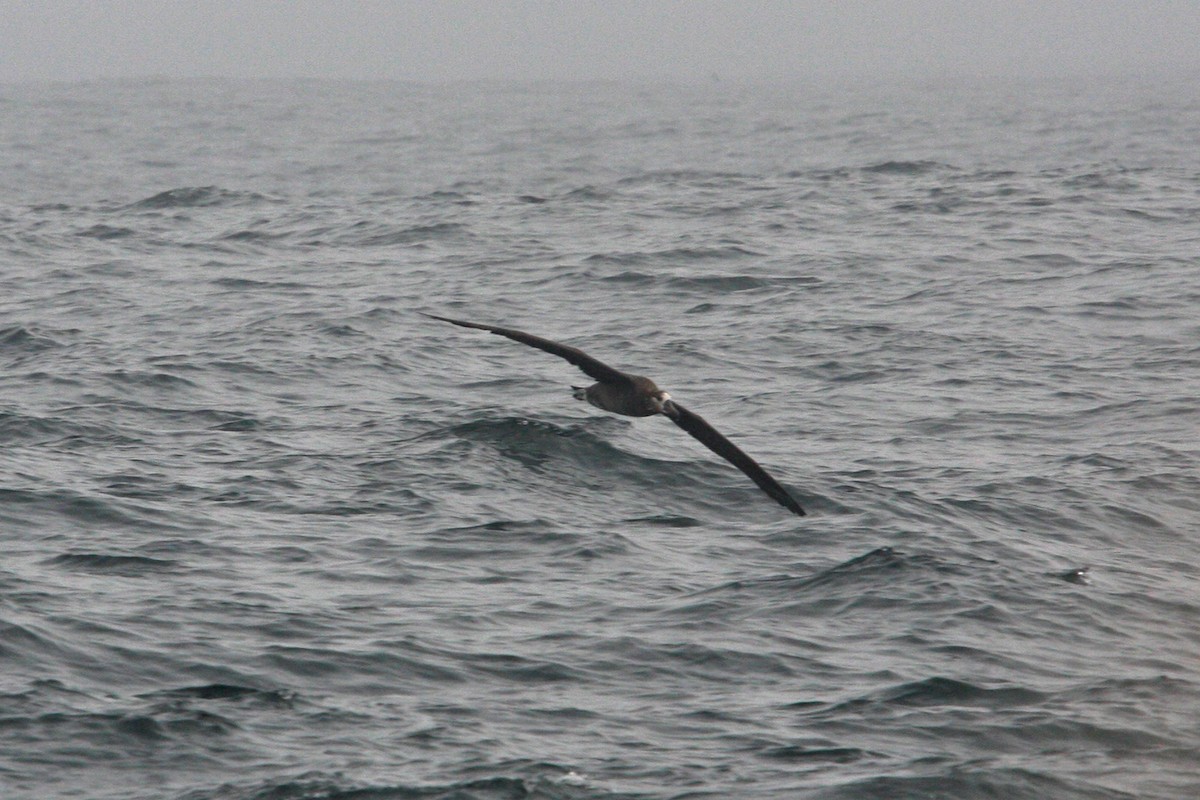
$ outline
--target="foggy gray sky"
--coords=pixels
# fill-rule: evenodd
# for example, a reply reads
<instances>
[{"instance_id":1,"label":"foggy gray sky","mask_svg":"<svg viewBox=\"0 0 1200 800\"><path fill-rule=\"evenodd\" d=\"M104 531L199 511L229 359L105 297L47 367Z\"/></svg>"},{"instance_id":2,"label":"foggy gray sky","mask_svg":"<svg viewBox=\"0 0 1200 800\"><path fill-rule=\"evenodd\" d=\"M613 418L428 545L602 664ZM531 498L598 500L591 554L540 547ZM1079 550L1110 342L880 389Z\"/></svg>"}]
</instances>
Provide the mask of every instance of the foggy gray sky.
<instances>
[{"instance_id":1,"label":"foggy gray sky","mask_svg":"<svg viewBox=\"0 0 1200 800\"><path fill-rule=\"evenodd\" d=\"M807 79L838 76L925 77L955 76L1195 73L1200 65L1200 0L643 0L82 0L0 0L0 82L155 76L390 78L440 81L462 79L724 78Z\"/></svg>"}]
</instances>

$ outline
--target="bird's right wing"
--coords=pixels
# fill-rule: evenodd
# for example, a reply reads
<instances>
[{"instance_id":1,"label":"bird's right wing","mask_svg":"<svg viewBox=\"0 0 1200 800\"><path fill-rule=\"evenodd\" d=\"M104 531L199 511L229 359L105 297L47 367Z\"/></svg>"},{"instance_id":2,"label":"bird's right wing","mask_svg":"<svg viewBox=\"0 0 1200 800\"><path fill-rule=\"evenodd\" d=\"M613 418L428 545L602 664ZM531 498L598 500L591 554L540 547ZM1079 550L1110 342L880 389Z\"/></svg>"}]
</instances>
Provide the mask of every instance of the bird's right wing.
<instances>
[{"instance_id":1,"label":"bird's right wing","mask_svg":"<svg viewBox=\"0 0 1200 800\"><path fill-rule=\"evenodd\" d=\"M664 404L664 413L677 425L714 452L727 460L751 478L761 489L782 506L797 515L804 516L805 512L796 500L754 460L721 434L700 416L671 400Z\"/></svg>"},{"instance_id":2,"label":"bird's right wing","mask_svg":"<svg viewBox=\"0 0 1200 800\"><path fill-rule=\"evenodd\" d=\"M429 314L423 314L428 317L464 327L482 330L506 337L560 357L577 367L597 381L608 383L628 382L630 379L628 375L607 365L576 348L536 336L522 331L460 320Z\"/></svg>"}]
</instances>

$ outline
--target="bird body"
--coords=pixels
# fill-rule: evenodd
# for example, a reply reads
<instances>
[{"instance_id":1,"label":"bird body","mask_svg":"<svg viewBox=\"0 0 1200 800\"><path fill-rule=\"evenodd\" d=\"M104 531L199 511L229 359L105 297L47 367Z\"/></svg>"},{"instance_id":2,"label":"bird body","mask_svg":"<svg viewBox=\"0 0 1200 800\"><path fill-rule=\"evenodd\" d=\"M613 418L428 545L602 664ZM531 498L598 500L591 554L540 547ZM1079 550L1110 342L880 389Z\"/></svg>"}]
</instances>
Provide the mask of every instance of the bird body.
<instances>
[{"instance_id":1,"label":"bird body","mask_svg":"<svg viewBox=\"0 0 1200 800\"><path fill-rule=\"evenodd\" d=\"M703 418L674 401L670 394L660 389L651 379L621 372L588 355L579 349L517 330L426 314L429 317L463 327L479 329L514 340L563 358L598 381L589 387L573 387L574 398L586 401L599 409L627 416L644 417L662 414L714 452L727 460L747 475L770 497L793 513L803 516L805 512L796 500L755 461L717 431Z\"/></svg>"},{"instance_id":2,"label":"bird body","mask_svg":"<svg viewBox=\"0 0 1200 800\"><path fill-rule=\"evenodd\" d=\"M643 376L634 376L630 375L627 382L599 382L588 387L573 387L575 398L583 400L602 410L627 416L642 417L664 413L664 403L670 400L670 395L660 390L652 380Z\"/></svg>"}]
</instances>

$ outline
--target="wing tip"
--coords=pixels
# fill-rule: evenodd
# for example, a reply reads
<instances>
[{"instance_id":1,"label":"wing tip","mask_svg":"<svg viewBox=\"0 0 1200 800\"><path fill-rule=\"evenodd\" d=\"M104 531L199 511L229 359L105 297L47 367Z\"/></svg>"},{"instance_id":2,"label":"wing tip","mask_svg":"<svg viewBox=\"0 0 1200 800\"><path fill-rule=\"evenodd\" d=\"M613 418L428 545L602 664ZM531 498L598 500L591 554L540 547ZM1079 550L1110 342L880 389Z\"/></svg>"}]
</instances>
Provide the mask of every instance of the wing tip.
<instances>
[{"instance_id":1,"label":"wing tip","mask_svg":"<svg viewBox=\"0 0 1200 800\"><path fill-rule=\"evenodd\" d=\"M495 332L492 326L490 326L458 319L446 317L419 311L418 313L429 318L453 324L457 326Z\"/></svg>"},{"instance_id":2,"label":"wing tip","mask_svg":"<svg viewBox=\"0 0 1200 800\"><path fill-rule=\"evenodd\" d=\"M778 486L778 493L774 492L767 492L767 494L779 504L797 516L807 516L807 513L801 505L782 486Z\"/></svg>"},{"instance_id":3,"label":"wing tip","mask_svg":"<svg viewBox=\"0 0 1200 800\"><path fill-rule=\"evenodd\" d=\"M449 318L425 312L421 311L416 312L431 319L433 319L457 324L460 321Z\"/></svg>"}]
</instances>

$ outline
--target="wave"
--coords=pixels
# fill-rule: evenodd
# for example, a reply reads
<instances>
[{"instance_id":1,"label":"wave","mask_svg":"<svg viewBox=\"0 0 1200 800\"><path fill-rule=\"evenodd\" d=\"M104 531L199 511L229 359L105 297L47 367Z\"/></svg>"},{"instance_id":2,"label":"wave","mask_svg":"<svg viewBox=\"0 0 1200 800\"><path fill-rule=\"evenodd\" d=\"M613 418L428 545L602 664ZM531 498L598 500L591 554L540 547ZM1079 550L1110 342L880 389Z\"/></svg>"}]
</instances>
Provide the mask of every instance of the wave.
<instances>
[{"instance_id":1,"label":"wave","mask_svg":"<svg viewBox=\"0 0 1200 800\"><path fill-rule=\"evenodd\" d=\"M110 574L135 577L174 571L178 566L178 561L139 556L105 554L97 553L65 553L49 559L47 563L75 571L103 574Z\"/></svg>"},{"instance_id":2,"label":"wave","mask_svg":"<svg viewBox=\"0 0 1200 800\"><path fill-rule=\"evenodd\" d=\"M942 162L927 160L900 160L882 162L862 168L862 172L869 174L884 174L910 176L942 171L958 171L957 167Z\"/></svg>"},{"instance_id":3,"label":"wave","mask_svg":"<svg viewBox=\"0 0 1200 800\"><path fill-rule=\"evenodd\" d=\"M599 469L626 459L627 455L613 446L605 439L580 426L564 426L544 421L522 417L502 417L475 420L454 426L436 434L487 443L497 448L499 452L534 470L548 469L552 462L565 462L577 468L594 464Z\"/></svg>"},{"instance_id":4,"label":"wave","mask_svg":"<svg viewBox=\"0 0 1200 800\"><path fill-rule=\"evenodd\" d=\"M0 444L11 446L18 444L55 442L70 439L100 443L107 445L134 444L138 439L121 434L115 427L89 424L74 420L69 415L40 417L17 413L0 411Z\"/></svg>"},{"instance_id":5,"label":"wave","mask_svg":"<svg viewBox=\"0 0 1200 800\"><path fill-rule=\"evenodd\" d=\"M29 327L22 325L10 325L0 329L0 353L10 353L14 352L29 353L35 353L62 346L59 341L35 327Z\"/></svg>"},{"instance_id":6,"label":"wave","mask_svg":"<svg viewBox=\"0 0 1200 800\"><path fill-rule=\"evenodd\" d=\"M651 251L623 251L592 254L583 259L585 263L615 264L621 266L667 263L689 263L698 261L738 259L752 257L763 257L763 253L737 245L724 245L726 246L673 248Z\"/></svg>"},{"instance_id":7,"label":"wave","mask_svg":"<svg viewBox=\"0 0 1200 800\"><path fill-rule=\"evenodd\" d=\"M227 190L216 186L202 186L200 187L184 187L167 190L129 204L124 207L131 210L160 209L177 209L219 206L238 206L256 204L266 202L275 202L272 198L256 192Z\"/></svg>"},{"instance_id":8,"label":"wave","mask_svg":"<svg viewBox=\"0 0 1200 800\"><path fill-rule=\"evenodd\" d=\"M613 431L625 435L635 423L611 417L594 417L570 427L521 417L476 420L422 436L444 441L447 446L434 458L456 473L471 477L473 487L507 485L523 492L527 508L536 498L543 513L552 513L551 508L598 509L611 514L614 507L625 509L634 520L662 519L665 525L690 526L694 512L703 509L710 511L748 503L761 511L756 489L741 473L714 457L687 447L685 457L669 450L670 458L657 458L613 445ZM451 445L456 441L486 443L487 450L471 452ZM682 435L671 426L664 434L672 442ZM645 420L644 425L663 424L666 420Z\"/></svg>"},{"instance_id":9,"label":"wave","mask_svg":"<svg viewBox=\"0 0 1200 800\"><path fill-rule=\"evenodd\" d=\"M249 784L226 784L210 791L198 790L187 793L185 800L586 800L623 800L635 800L633 795L587 792L581 792L571 786L575 781L570 770L558 769L559 776L527 779L502 776L485 777L450 783L406 784L353 782L345 777L310 771L290 779L279 779ZM551 775L554 768L543 766Z\"/></svg>"},{"instance_id":10,"label":"wave","mask_svg":"<svg viewBox=\"0 0 1200 800\"><path fill-rule=\"evenodd\" d=\"M820 791L811 796L819 800L893 800L903 798L1003 798L1007 800L1043 800L1048 797L1057 800L1137 800L1137 796L1090 781L1064 780L1042 772L1014 767L988 766L981 765L977 767L957 766L937 770L935 774L913 775L889 775L848 780L833 788Z\"/></svg>"},{"instance_id":11,"label":"wave","mask_svg":"<svg viewBox=\"0 0 1200 800\"><path fill-rule=\"evenodd\" d=\"M295 699L295 694L287 690L275 689L266 689L243 685L223 683L210 683L170 689L158 690L140 695L141 698L150 700L183 701L217 701L243 703L248 702L275 707L290 707Z\"/></svg>"},{"instance_id":12,"label":"wave","mask_svg":"<svg viewBox=\"0 0 1200 800\"><path fill-rule=\"evenodd\" d=\"M89 527L104 526L129 529L172 530L185 529L196 521L189 519L181 519L176 511L148 504L136 504L127 499L119 499L107 496L94 496L67 489L28 490L0 488L0 518L16 524L27 525L37 520L43 523L48 519L66 520L74 524Z\"/></svg>"},{"instance_id":13,"label":"wave","mask_svg":"<svg viewBox=\"0 0 1200 800\"><path fill-rule=\"evenodd\" d=\"M104 224L97 224L76 233L77 236L102 240L108 240L128 238L137 234L134 229L117 226L112 226Z\"/></svg>"},{"instance_id":14,"label":"wave","mask_svg":"<svg viewBox=\"0 0 1200 800\"><path fill-rule=\"evenodd\" d=\"M460 240L469 236L470 228L466 224L446 222L412 226L396 226L388 224L369 225L357 230L351 230L337 238L340 243L352 246L369 247L383 247L397 245L413 245L452 240Z\"/></svg>"}]
</instances>

